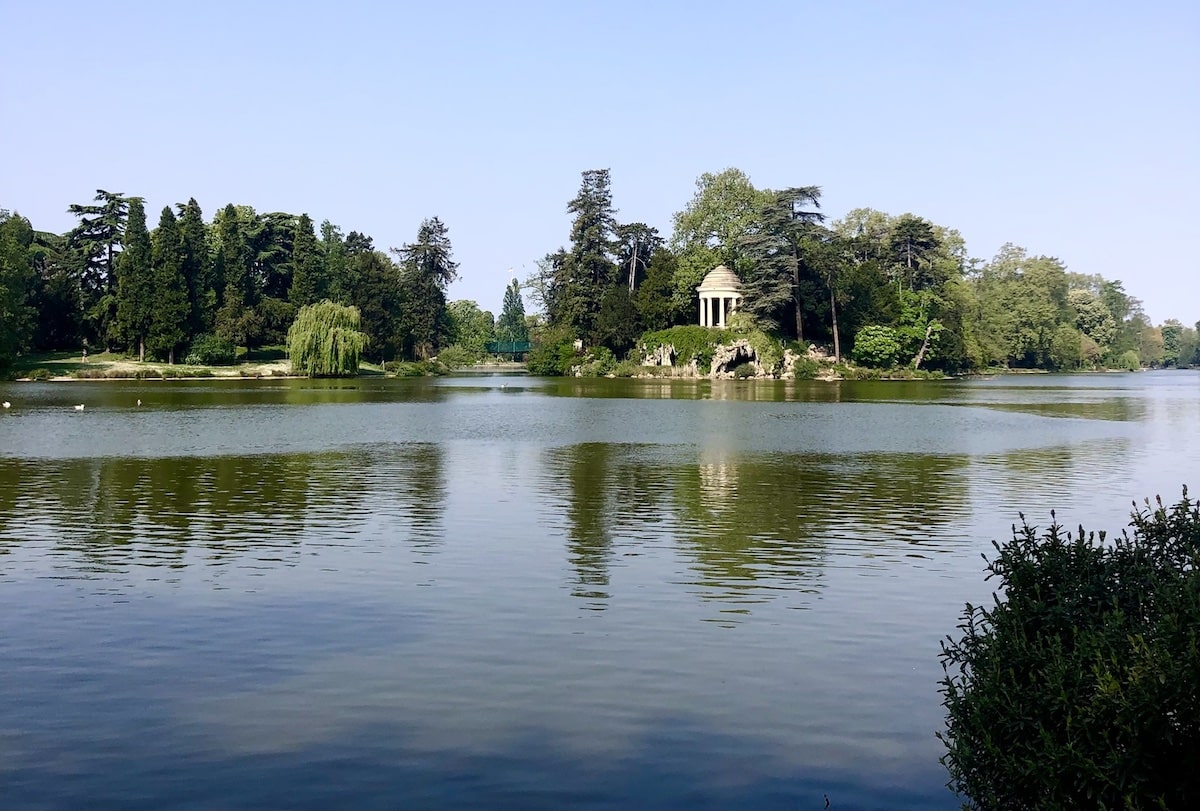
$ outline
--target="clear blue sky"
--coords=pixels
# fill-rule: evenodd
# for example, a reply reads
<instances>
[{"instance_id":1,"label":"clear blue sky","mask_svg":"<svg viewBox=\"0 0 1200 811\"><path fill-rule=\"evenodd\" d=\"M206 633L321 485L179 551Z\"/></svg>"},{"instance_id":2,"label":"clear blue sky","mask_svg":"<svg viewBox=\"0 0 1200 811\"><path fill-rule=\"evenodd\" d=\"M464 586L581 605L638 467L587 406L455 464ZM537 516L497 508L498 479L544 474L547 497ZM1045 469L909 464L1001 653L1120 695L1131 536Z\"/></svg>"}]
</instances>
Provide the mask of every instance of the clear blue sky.
<instances>
[{"instance_id":1,"label":"clear blue sky","mask_svg":"<svg viewBox=\"0 0 1200 811\"><path fill-rule=\"evenodd\" d=\"M620 220L649 222L669 236L672 214L688 203L700 173L738 166L759 186L821 185L825 212L835 218L858 206L919 215L963 232L971 256L990 258L1005 241L1062 259L1071 270L1121 279L1156 323L1174 317L1193 325L1200 313L1200 3L1190 2L757 2L362 2L0 2L0 156L0 207L18 210L41 229L62 232L74 225L65 208L102 188L145 197L149 211L195 196L208 216L228 202L309 215L372 235L380 248L412 240L422 219L436 214L448 225L462 277L449 292L498 313L510 267L523 277L539 257L568 241L566 207L585 169L609 167Z\"/></svg>"}]
</instances>

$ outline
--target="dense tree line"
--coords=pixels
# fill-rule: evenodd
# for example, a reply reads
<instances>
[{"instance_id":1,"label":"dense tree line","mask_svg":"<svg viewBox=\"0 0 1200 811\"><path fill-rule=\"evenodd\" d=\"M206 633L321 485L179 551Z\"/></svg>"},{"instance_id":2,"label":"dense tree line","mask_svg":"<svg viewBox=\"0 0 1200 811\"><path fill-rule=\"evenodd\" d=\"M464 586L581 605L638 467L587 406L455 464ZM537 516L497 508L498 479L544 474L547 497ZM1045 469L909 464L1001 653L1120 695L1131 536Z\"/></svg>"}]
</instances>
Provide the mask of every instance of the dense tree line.
<instances>
[{"instance_id":1,"label":"dense tree line","mask_svg":"<svg viewBox=\"0 0 1200 811\"><path fill-rule=\"evenodd\" d=\"M644 333L696 322L698 284L719 263L731 268L744 284L745 310L757 327L791 341L824 343L837 355L875 366L908 365L954 372L991 367L1065 369L1199 364L1196 329L1171 320L1155 327L1119 281L1069 271L1059 260L1006 244L990 262L971 259L959 232L912 214L896 216L862 207L831 223L820 210L821 188L799 185L779 190L759 189L737 168L700 176L692 199L675 215L669 238L643 222L621 223L613 203L610 172L605 169L584 171L578 194L568 203L569 245L544 256L531 278L507 287L499 320L473 302L446 302L446 288L458 275L446 226L436 216L420 224L414 242L383 252L369 236L324 222L317 228L308 214L260 213L247 206L226 205L207 223L195 199L162 210L152 231L141 198L100 189L91 203L68 206L79 223L65 235L37 231L20 215L0 210L0 366L28 350L109 349L168 360L282 343L300 308L326 300L358 309L370 359L425 359L447 352L462 363L482 358L490 341L519 342L529 339L527 319L536 325L535 340L566 345L577 341L625 356ZM528 295L539 313L526 319L521 291Z\"/></svg>"},{"instance_id":2,"label":"dense tree line","mask_svg":"<svg viewBox=\"0 0 1200 811\"><path fill-rule=\"evenodd\" d=\"M697 288L706 273L721 263L733 270L742 282L746 311L758 325L786 339L822 343L867 365L910 365L953 372L992 367L1062 369L1188 365L1198 363L1197 331L1172 320L1155 327L1119 281L1071 272L1054 257L1034 256L1008 244L989 262L970 259L959 232L911 214L893 216L864 207L830 223L820 210L821 189L812 185L760 190L737 168L699 177L693 198L675 216L669 240L644 223L621 224L616 217L608 169L585 171L578 195L567 204L571 225L569 245L545 256L525 285L545 316L541 337L554 341L576 340L623 355L643 332L696 322Z\"/></svg>"},{"instance_id":3,"label":"dense tree line","mask_svg":"<svg viewBox=\"0 0 1200 811\"><path fill-rule=\"evenodd\" d=\"M357 308L372 359L427 359L451 341L455 326L448 312L445 290L458 273L446 225L435 217L422 222L413 242L387 252L377 250L371 238L354 230L347 234L326 220L317 231L308 214L260 213L247 206L227 205L206 223L195 200L162 209L156 228L149 229L143 199L100 189L92 203L70 205L78 226L61 235L38 231L21 215L0 210L0 366L10 362L18 353L33 350L112 350L174 362L198 348L211 357L215 345L254 347L283 344L300 309L325 300Z\"/></svg>"}]
</instances>

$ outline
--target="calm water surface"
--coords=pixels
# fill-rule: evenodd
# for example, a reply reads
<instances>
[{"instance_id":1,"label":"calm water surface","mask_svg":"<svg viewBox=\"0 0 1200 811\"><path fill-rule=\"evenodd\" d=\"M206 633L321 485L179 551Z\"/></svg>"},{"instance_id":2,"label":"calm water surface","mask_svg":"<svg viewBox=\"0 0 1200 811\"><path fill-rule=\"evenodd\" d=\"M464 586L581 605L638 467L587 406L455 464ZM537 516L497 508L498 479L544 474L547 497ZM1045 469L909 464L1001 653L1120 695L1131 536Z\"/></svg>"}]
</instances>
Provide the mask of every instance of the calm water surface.
<instances>
[{"instance_id":1,"label":"calm water surface","mask_svg":"<svg viewBox=\"0 0 1200 811\"><path fill-rule=\"evenodd\" d=\"M0 807L823 808L955 808L939 758L938 641L954 628L964 601L987 598L980 557L1024 512L1031 520L1114 530L1126 524L1133 498L1177 499L1184 482L1200 489L1200 373L1176 372L1062 377L1035 376L924 384L544 380L496 377L407 380L0 384L12 408L0 413Z\"/></svg>"}]
</instances>

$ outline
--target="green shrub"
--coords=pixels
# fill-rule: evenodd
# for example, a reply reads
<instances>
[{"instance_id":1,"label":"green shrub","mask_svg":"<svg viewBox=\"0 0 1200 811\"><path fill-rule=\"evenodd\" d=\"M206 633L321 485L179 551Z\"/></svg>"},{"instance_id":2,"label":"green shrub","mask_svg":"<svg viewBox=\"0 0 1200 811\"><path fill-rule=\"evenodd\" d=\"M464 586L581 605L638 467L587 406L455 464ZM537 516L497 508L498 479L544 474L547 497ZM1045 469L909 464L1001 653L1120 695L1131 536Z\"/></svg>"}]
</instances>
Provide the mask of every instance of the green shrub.
<instances>
[{"instance_id":1,"label":"green shrub","mask_svg":"<svg viewBox=\"0 0 1200 811\"><path fill-rule=\"evenodd\" d=\"M943 693L947 716L943 762L950 772L950 786L979 808L1200 808L1200 574L1200 505L1188 499L1186 487L1177 506L1134 509L1130 528L1114 539L1066 532L1055 521L1041 534L1025 523L987 564L988 578L997 577L1001 594L990 609L967 604L959 638L942 642Z\"/></svg>"},{"instance_id":2,"label":"green shrub","mask_svg":"<svg viewBox=\"0 0 1200 811\"><path fill-rule=\"evenodd\" d=\"M613 353L607 347L597 347L589 350L578 363L580 374L585 377L600 377L609 374L618 365Z\"/></svg>"},{"instance_id":3,"label":"green shrub","mask_svg":"<svg viewBox=\"0 0 1200 811\"><path fill-rule=\"evenodd\" d=\"M1138 353L1134 350L1127 350L1118 358L1117 365L1118 368L1130 371L1138 371L1141 367L1141 362Z\"/></svg>"},{"instance_id":4,"label":"green shrub","mask_svg":"<svg viewBox=\"0 0 1200 811\"><path fill-rule=\"evenodd\" d=\"M462 344L454 344L439 351L437 359L449 369L457 369L474 365L481 358L478 354Z\"/></svg>"},{"instance_id":5,"label":"green shrub","mask_svg":"<svg viewBox=\"0 0 1200 811\"><path fill-rule=\"evenodd\" d=\"M164 379L176 379L180 377L180 373L177 369L169 368L161 370L161 377Z\"/></svg>"},{"instance_id":6,"label":"green shrub","mask_svg":"<svg viewBox=\"0 0 1200 811\"><path fill-rule=\"evenodd\" d=\"M752 329L747 336L747 340L759 363L766 373L772 376L778 376L782 366L783 356L783 345L779 340L758 329Z\"/></svg>"},{"instance_id":7,"label":"green shrub","mask_svg":"<svg viewBox=\"0 0 1200 811\"><path fill-rule=\"evenodd\" d=\"M901 348L897 332L890 326L870 325L862 328L856 336L852 356L856 363L875 368L889 368L895 365L900 356Z\"/></svg>"},{"instance_id":8,"label":"green shrub","mask_svg":"<svg viewBox=\"0 0 1200 811\"><path fill-rule=\"evenodd\" d=\"M649 369L657 368L655 367L643 367L638 360L632 359L628 359L618 363L611 371L615 377L630 378L643 374Z\"/></svg>"},{"instance_id":9,"label":"green shrub","mask_svg":"<svg viewBox=\"0 0 1200 811\"><path fill-rule=\"evenodd\" d=\"M793 366L793 370L795 379L802 380L808 380L816 378L820 370L820 365L818 361L805 355L802 355L795 360Z\"/></svg>"},{"instance_id":10,"label":"green shrub","mask_svg":"<svg viewBox=\"0 0 1200 811\"><path fill-rule=\"evenodd\" d=\"M212 335L201 335L194 339L183 363L190 365L208 366L215 365L232 365L236 360L236 348L232 341Z\"/></svg>"},{"instance_id":11,"label":"green shrub","mask_svg":"<svg viewBox=\"0 0 1200 811\"><path fill-rule=\"evenodd\" d=\"M74 373L74 377L77 379L102 379L106 377L106 373L103 369L88 368L86 369L77 369Z\"/></svg>"},{"instance_id":12,"label":"green shrub","mask_svg":"<svg viewBox=\"0 0 1200 811\"><path fill-rule=\"evenodd\" d=\"M43 381L48 380L52 377L50 371L44 368L36 368L29 371L26 376L30 381Z\"/></svg>"},{"instance_id":13,"label":"green shrub","mask_svg":"<svg viewBox=\"0 0 1200 811\"><path fill-rule=\"evenodd\" d=\"M410 362L406 361L389 361L384 364L385 372L393 374L398 377L419 377L441 375L446 374L449 370L445 365L435 360Z\"/></svg>"},{"instance_id":14,"label":"green shrub","mask_svg":"<svg viewBox=\"0 0 1200 811\"><path fill-rule=\"evenodd\" d=\"M735 379L747 379L756 376L756 369L752 363L746 362L732 368L731 373Z\"/></svg>"},{"instance_id":15,"label":"green shrub","mask_svg":"<svg viewBox=\"0 0 1200 811\"><path fill-rule=\"evenodd\" d=\"M559 376L568 374L571 367L578 364L578 355L574 347L573 340L565 339L554 342L547 342L533 346L528 356L526 367L530 374L541 376Z\"/></svg>"}]
</instances>

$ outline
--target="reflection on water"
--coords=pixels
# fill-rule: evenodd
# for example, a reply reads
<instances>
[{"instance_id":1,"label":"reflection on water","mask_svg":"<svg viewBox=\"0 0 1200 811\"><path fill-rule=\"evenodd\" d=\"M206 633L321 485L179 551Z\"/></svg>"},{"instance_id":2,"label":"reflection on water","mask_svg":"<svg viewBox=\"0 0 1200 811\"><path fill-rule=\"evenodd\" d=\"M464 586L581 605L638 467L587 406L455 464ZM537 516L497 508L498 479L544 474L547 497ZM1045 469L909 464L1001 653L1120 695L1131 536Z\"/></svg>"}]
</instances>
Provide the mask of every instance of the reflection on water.
<instances>
[{"instance_id":1,"label":"reflection on water","mask_svg":"<svg viewBox=\"0 0 1200 811\"><path fill-rule=\"evenodd\" d=\"M1135 498L1176 495L1200 459L1200 375L1172 375L1017 378L930 384L476 378L438 381L277 381L0 386L14 407L0 417L0 659L0 807L352 806L357 807L823 807L955 807L939 758L938 641L956 625L963 601L988 599L980 558L1022 512L1044 524L1052 507L1065 523L1117 529ZM86 395L89 410L77 415L69 404Z\"/></svg>"},{"instance_id":2,"label":"reflection on water","mask_svg":"<svg viewBox=\"0 0 1200 811\"><path fill-rule=\"evenodd\" d=\"M41 546L57 567L88 574L127 570L130 565L183 567L189 563L219 566L232 562L267 566L295 564L303 546L312 547L392 543L397 537L415 549L434 549L442 539L446 485L442 469L443 448L433 444L415 444L317 454L74 459L39 462L12 460L0 464L0 550Z\"/></svg>"},{"instance_id":3,"label":"reflection on water","mask_svg":"<svg viewBox=\"0 0 1200 811\"><path fill-rule=\"evenodd\" d=\"M904 454L845 457L815 454L739 455L723 451L585 443L547 450L543 486L554 500L549 522L560 513L570 563L575 572L574 595L587 599L591 608L604 609L608 596L609 568L618 549L634 555L645 546L672 544L684 552L693 576L679 579L706 599L728 602L727 613L745 613L736 605L816 593L827 549L869 558L902 557L923 544L936 552L945 542L954 545L962 538L947 528L968 518L970 506L967 457Z\"/></svg>"}]
</instances>

